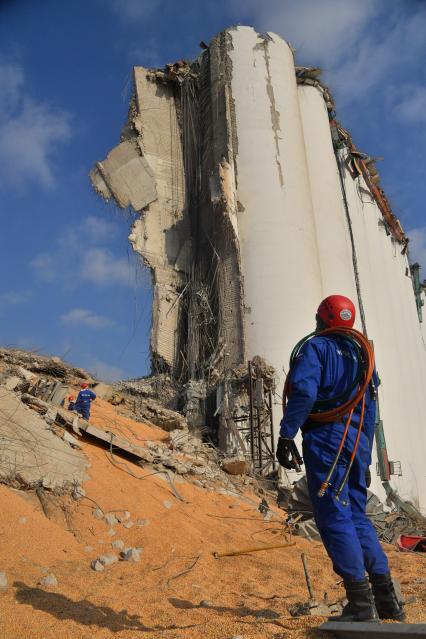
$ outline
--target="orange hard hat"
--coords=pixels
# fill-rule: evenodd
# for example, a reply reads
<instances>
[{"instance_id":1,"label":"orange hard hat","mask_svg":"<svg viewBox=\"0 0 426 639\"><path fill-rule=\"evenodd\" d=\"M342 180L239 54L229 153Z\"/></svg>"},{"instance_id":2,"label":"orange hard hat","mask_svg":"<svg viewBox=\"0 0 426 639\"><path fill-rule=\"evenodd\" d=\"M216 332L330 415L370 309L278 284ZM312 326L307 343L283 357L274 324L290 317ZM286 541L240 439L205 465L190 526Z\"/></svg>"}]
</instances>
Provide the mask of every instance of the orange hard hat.
<instances>
[{"instance_id":1,"label":"orange hard hat","mask_svg":"<svg viewBox=\"0 0 426 639\"><path fill-rule=\"evenodd\" d=\"M331 295L324 299L319 306L317 311L317 315L326 327L345 327L352 328L355 321L355 307L352 301L347 297L340 295Z\"/></svg>"}]
</instances>

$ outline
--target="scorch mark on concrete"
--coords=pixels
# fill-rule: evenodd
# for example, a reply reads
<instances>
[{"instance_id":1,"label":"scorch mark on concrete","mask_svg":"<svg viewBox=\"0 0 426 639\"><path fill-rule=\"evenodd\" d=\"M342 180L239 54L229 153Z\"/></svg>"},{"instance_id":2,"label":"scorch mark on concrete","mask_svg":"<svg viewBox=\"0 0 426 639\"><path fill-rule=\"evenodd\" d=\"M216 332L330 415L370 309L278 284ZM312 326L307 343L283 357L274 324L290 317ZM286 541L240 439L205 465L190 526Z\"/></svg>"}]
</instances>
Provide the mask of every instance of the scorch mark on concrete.
<instances>
[{"instance_id":1,"label":"scorch mark on concrete","mask_svg":"<svg viewBox=\"0 0 426 639\"><path fill-rule=\"evenodd\" d=\"M257 44L255 48L262 48L267 72L266 79L266 89L270 102L271 123L274 136L276 152L276 161L280 183L281 187L284 184L282 166L279 157L280 155L278 131L281 131L280 122L280 114L276 107L275 97L272 82L269 62L270 58L268 48L268 43L273 39L267 34L259 34L259 38L261 38L261 42Z\"/></svg>"}]
</instances>

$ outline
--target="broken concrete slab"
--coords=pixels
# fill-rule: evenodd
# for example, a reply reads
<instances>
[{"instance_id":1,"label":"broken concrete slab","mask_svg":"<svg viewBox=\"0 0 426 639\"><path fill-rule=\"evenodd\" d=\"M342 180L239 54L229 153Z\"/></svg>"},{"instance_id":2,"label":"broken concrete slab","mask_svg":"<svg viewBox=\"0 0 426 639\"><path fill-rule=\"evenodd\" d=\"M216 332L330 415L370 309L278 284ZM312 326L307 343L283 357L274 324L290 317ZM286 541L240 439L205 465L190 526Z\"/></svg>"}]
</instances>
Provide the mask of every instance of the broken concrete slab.
<instances>
[{"instance_id":1,"label":"broken concrete slab","mask_svg":"<svg viewBox=\"0 0 426 639\"><path fill-rule=\"evenodd\" d=\"M27 381L31 381L35 379L35 375L21 366L19 366L18 369L20 375Z\"/></svg>"},{"instance_id":2,"label":"broken concrete slab","mask_svg":"<svg viewBox=\"0 0 426 639\"><path fill-rule=\"evenodd\" d=\"M69 428L73 430L77 429L80 435L86 433L97 440L104 443L107 447L115 453L119 453L120 450L130 454L143 461L152 461L152 455L144 448L134 445L127 440L117 436L113 433L109 431L105 431L63 409L58 409L56 423L61 426Z\"/></svg>"},{"instance_id":3,"label":"broken concrete slab","mask_svg":"<svg viewBox=\"0 0 426 639\"><path fill-rule=\"evenodd\" d=\"M69 433L66 431L64 431L62 437L63 440L69 444L73 448L81 450L83 448L82 447L78 440Z\"/></svg>"},{"instance_id":4,"label":"broken concrete slab","mask_svg":"<svg viewBox=\"0 0 426 639\"><path fill-rule=\"evenodd\" d=\"M22 382L21 378L17 376L10 376L4 380L2 385L8 390L13 391L17 389Z\"/></svg>"},{"instance_id":5,"label":"broken concrete slab","mask_svg":"<svg viewBox=\"0 0 426 639\"><path fill-rule=\"evenodd\" d=\"M185 200L185 179L183 153L179 123L178 108L175 101L174 86L158 84L148 69L137 67L134 71L135 101L135 113L129 122L132 136L136 135L155 178L157 197L139 219L135 221L128 239L152 271L154 287L153 302L154 307L151 340L153 359L171 369L176 367L176 355L179 351L179 324L181 313L182 298L180 294L186 283L186 273L191 266L190 253L189 217Z\"/></svg>"},{"instance_id":6,"label":"broken concrete slab","mask_svg":"<svg viewBox=\"0 0 426 639\"><path fill-rule=\"evenodd\" d=\"M119 550L123 550L124 548L124 541L120 540L116 540L111 543L111 546L115 549Z\"/></svg>"},{"instance_id":7,"label":"broken concrete slab","mask_svg":"<svg viewBox=\"0 0 426 639\"><path fill-rule=\"evenodd\" d=\"M112 526L118 523L118 521L116 517L113 513L107 513L104 517L105 522L110 526Z\"/></svg>"},{"instance_id":8,"label":"broken concrete slab","mask_svg":"<svg viewBox=\"0 0 426 639\"><path fill-rule=\"evenodd\" d=\"M105 568L104 564L99 561L99 559L94 559L96 560L92 560L91 565L92 570L97 571L95 572L100 572L105 570Z\"/></svg>"},{"instance_id":9,"label":"broken concrete slab","mask_svg":"<svg viewBox=\"0 0 426 639\"><path fill-rule=\"evenodd\" d=\"M131 514L130 512L126 510L121 513L116 515L116 519L119 523L123 523L129 520L131 516Z\"/></svg>"},{"instance_id":10,"label":"broken concrete slab","mask_svg":"<svg viewBox=\"0 0 426 639\"><path fill-rule=\"evenodd\" d=\"M141 210L157 199L156 185L153 172L145 157L143 157L141 149L136 140L127 140L122 142L109 152L106 159L96 164L90 175L94 187L107 201L112 197L121 208L132 206L135 211Z\"/></svg>"},{"instance_id":11,"label":"broken concrete slab","mask_svg":"<svg viewBox=\"0 0 426 639\"><path fill-rule=\"evenodd\" d=\"M0 480L19 486L32 487L41 485L51 489L72 489L76 484L80 484L88 478L86 471L89 465L87 458L81 451L75 450L46 428L46 423L37 413L29 409L13 392L2 389L0 400L0 437L2 441L2 454L0 458Z\"/></svg>"},{"instance_id":12,"label":"broken concrete slab","mask_svg":"<svg viewBox=\"0 0 426 639\"><path fill-rule=\"evenodd\" d=\"M141 558L142 548L135 548L131 547L133 548L128 548L122 551L121 555L123 560L125 561L134 562L140 562Z\"/></svg>"},{"instance_id":13,"label":"broken concrete slab","mask_svg":"<svg viewBox=\"0 0 426 639\"><path fill-rule=\"evenodd\" d=\"M98 560L102 565L107 566L111 565L117 562L118 562L118 556L113 554L106 554L108 555L103 555L98 558Z\"/></svg>"},{"instance_id":14,"label":"broken concrete slab","mask_svg":"<svg viewBox=\"0 0 426 639\"><path fill-rule=\"evenodd\" d=\"M58 585L58 581L56 577L53 573L49 573L41 579L39 583L44 586L49 587L54 587Z\"/></svg>"},{"instance_id":15,"label":"broken concrete slab","mask_svg":"<svg viewBox=\"0 0 426 639\"><path fill-rule=\"evenodd\" d=\"M140 412L140 417L145 421L160 427L169 432L176 430L186 430L188 427L186 419L181 414L176 411L165 408L156 400L149 398L145 398L138 407L138 412Z\"/></svg>"},{"instance_id":16,"label":"broken concrete slab","mask_svg":"<svg viewBox=\"0 0 426 639\"><path fill-rule=\"evenodd\" d=\"M224 460L223 465L222 463L223 470L229 474L234 475L242 475L247 473L250 469L250 465L248 461L244 459L234 458Z\"/></svg>"}]
</instances>

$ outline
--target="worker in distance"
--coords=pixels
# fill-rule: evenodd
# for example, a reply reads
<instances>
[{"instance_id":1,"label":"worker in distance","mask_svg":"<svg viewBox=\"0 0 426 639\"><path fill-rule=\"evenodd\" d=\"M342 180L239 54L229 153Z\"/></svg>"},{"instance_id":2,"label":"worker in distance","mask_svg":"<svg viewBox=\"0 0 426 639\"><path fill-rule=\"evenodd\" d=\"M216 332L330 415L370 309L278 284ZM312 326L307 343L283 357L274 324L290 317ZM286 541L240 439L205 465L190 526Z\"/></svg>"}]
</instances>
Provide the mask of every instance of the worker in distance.
<instances>
[{"instance_id":1,"label":"worker in distance","mask_svg":"<svg viewBox=\"0 0 426 639\"><path fill-rule=\"evenodd\" d=\"M402 606L395 593L387 558L380 544L373 526L366 514L367 486L375 430L378 377L374 367L374 354L368 340L354 329L355 307L351 300L341 295L331 295L321 302L316 314L316 331L298 344L293 352L286 384L287 402L281 424L276 456L280 464L287 469L294 469L298 463L293 441L300 428L303 436L303 459L305 464L307 482L315 520L325 548L332 561L334 570L343 580L348 602L339 617L331 617L337 621L377 621L381 619L404 620L405 616Z\"/></svg>"},{"instance_id":2,"label":"worker in distance","mask_svg":"<svg viewBox=\"0 0 426 639\"><path fill-rule=\"evenodd\" d=\"M79 414L87 421L88 421L90 417L91 403L96 399L96 395L93 391L88 388L88 383L84 382L81 385L81 389L74 404L73 410Z\"/></svg>"}]
</instances>

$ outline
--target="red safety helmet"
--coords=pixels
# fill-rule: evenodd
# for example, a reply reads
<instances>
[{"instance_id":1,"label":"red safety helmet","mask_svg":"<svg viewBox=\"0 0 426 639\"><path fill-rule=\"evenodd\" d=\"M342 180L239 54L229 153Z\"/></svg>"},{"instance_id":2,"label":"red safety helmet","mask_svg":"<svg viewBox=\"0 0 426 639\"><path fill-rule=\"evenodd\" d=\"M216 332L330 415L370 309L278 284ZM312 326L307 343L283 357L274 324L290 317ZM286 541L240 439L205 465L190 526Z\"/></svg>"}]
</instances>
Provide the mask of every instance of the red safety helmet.
<instances>
[{"instance_id":1,"label":"red safety helmet","mask_svg":"<svg viewBox=\"0 0 426 639\"><path fill-rule=\"evenodd\" d=\"M71 394L69 397L68 395L68 401L70 401L74 400L74 398Z\"/></svg>"},{"instance_id":2,"label":"red safety helmet","mask_svg":"<svg viewBox=\"0 0 426 639\"><path fill-rule=\"evenodd\" d=\"M81 384L81 388L88 388L88 383L84 382L82 383Z\"/></svg>"},{"instance_id":3,"label":"red safety helmet","mask_svg":"<svg viewBox=\"0 0 426 639\"><path fill-rule=\"evenodd\" d=\"M352 301L347 297L340 295L331 295L324 299L319 306L317 312L317 316L327 328L330 327L345 327L352 328L355 321L355 307Z\"/></svg>"}]
</instances>

